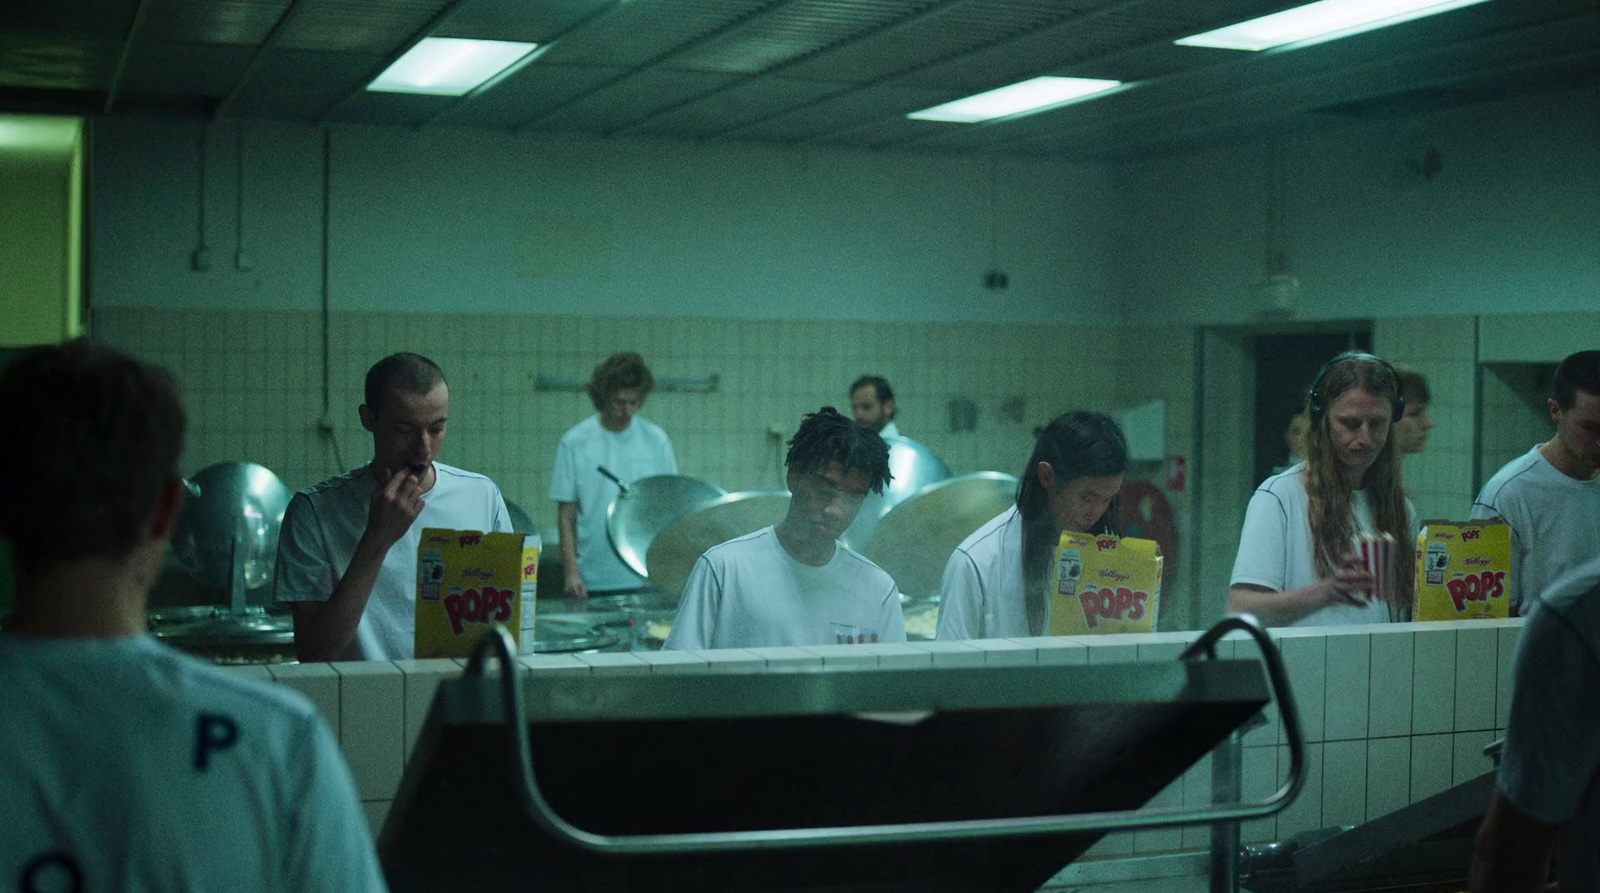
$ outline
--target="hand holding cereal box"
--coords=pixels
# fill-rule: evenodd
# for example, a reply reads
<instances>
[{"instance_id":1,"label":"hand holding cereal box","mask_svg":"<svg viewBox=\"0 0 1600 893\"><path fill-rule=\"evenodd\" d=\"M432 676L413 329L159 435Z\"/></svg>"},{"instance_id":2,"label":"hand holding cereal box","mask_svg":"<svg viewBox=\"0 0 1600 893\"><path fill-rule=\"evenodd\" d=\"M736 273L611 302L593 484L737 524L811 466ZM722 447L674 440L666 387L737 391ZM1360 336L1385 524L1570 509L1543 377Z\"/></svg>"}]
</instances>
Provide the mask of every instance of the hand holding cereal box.
<instances>
[{"instance_id":1,"label":"hand holding cereal box","mask_svg":"<svg viewBox=\"0 0 1600 893\"><path fill-rule=\"evenodd\" d=\"M1510 527L1499 518L1483 521L1455 522L1440 520L1426 520L1418 537L1415 575L1414 619L1420 621L1507 618L1510 614L1512 596Z\"/></svg>"},{"instance_id":2,"label":"hand holding cereal box","mask_svg":"<svg viewBox=\"0 0 1600 893\"><path fill-rule=\"evenodd\" d=\"M467 531L426 527L419 543L415 633L416 658L467 657L482 634L496 624L505 625L519 645L519 652L528 653L532 649L538 557L541 544L538 534Z\"/></svg>"},{"instance_id":3,"label":"hand holding cereal box","mask_svg":"<svg viewBox=\"0 0 1600 893\"><path fill-rule=\"evenodd\" d=\"M1050 635L1150 632L1154 627L1159 603L1162 561L1157 543L1150 540L1083 533L1063 532L1058 546L1056 582L1050 613Z\"/></svg>"}]
</instances>

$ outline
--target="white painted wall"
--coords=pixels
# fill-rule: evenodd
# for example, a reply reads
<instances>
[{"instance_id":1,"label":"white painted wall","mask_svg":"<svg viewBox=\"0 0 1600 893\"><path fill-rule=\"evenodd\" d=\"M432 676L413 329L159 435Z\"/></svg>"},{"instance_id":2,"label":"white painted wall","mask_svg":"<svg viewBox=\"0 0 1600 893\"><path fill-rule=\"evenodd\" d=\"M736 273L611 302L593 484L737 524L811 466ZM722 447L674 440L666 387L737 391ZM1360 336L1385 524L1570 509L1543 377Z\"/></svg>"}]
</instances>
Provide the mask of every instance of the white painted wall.
<instances>
[{"instance_id":1,"label":"white painted wall","mask_svg":"<svg viewBox=\"0 0 1600 893\"><path fill-rule=\"evenodd\" d=\"M459 130L342 129L332 133L331 303L343 311L531 313L851 320L1115 322L1108 174L1060 164L729 146L528 138ZM188 267L198 228L200 127L193 122L116 119L99 122L96 138L95 301L106 306L290 310L315 308L320 300L321 134L307 127L245 124L243 244L256 260L254 273L237 273L238 126L212 127L207 152L206 225L216 267L200 274ZM1010 289L992 293L980 283L993 258L1010 274ZM996 253L991 256L991 203Z\"/></svg>"},{"instance_id":2,"label":"white painted wall","mask_svg":"<svg viewBox=\"0 0 1600 893\"><path fill-rule=\"evenodd\" d=\"M1600 229L1600 91L1590 88L1473 106L1416 118L1377 121L1286 141L1280 146L1281 180L1269 175L1271 147L1264 143L1124 166L1114 172L1119 212L1119 258L1125 315L1201 323L1238 323L1250 320L1249 285L1265 275L1268 195L1280 194L1287 269L1302 282L1302 319L1340 319L1593 310L1600 276L1600 254L1593 246ZM1431 146L1439 149L1443 169L1429 181L1405 165Z\"/></svg>"}]
</instances>

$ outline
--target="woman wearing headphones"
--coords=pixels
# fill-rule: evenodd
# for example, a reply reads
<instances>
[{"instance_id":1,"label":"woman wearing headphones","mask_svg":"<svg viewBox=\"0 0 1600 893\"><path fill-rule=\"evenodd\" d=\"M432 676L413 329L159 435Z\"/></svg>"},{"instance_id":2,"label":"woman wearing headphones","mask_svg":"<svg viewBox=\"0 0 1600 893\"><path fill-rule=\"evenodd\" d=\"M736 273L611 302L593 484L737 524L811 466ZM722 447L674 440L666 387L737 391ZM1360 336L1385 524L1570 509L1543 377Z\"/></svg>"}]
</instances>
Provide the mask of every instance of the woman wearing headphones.
<instances>
[{"instance_id":1,"label":"woman wearing headphones","mask_svg":"<svg viewBox=\"0 0 1600 893\"><path fill-rule=\"evenodd\" d=\"M1234 613L1254 613L1268 626L1349 624L1400 621L1410 617L1413 578L1405 571L1414 552L1414 510L1403 493L1398 448L1389 431L1405 410L1394 368L1372 354L1351 352L1339 355L1322 368L1310 388L1306 460L1266 479L1251 497L1231 578L1228 609ZM1391 536L1391 571L1381 587L1355 550L1354 539L1359 533Z\"/></svg>"},{"instance_id":2,"label":"woman wearing headphones","mask_svg":"<svg viewBox=\"0 0 1600 893\"><path fill-rule=\"evenodd\" d=\"M1077 411L1063 414L1037 433L1036 445L1021 479L1015 504L965 539L947 562L941 588L941 605L936 638L942 640L1046 635L1048 631L1048 613L1058 542L1063 531L1114 534L1119 511L1117 498L1128 464L1128 450L1123 434L1114 419L1099 412Z\"/></svg>"}]
</instances>

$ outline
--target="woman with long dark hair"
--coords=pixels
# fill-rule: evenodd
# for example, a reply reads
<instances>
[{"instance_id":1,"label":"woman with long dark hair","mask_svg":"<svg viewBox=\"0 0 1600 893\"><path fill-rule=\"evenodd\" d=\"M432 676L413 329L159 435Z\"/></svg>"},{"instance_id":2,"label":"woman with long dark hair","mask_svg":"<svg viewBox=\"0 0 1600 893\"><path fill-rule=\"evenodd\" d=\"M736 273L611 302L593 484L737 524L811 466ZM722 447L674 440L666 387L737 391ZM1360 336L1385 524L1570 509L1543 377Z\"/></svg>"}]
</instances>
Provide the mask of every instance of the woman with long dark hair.
<instances>
[{"instance_id":1,"label":"woman with long dark hair","mask_svg":"<svg viewBox=\"0 0 1600 893\"><path fill-rule=\"evenodd\" d=\"M1128 463L1128 449L1122 432L1113 418L1099 412L1073 411L1060 416L1038 432L1036 444L1021 479L1015 504L968 537L950 557L943 577L937 638L945 640L1043 635L1047 632L1049 607L1058 542L1063 531L1115 534L1119 507L1117 498Z\"/></svg>"},{"instance_id":2,"label":"woman with long dark hair","mask_svg":"<svg viewBox=\"0 0 1600 893\"><path fill-rule=\"evenodd\" d=\"M1400 457L1391 426L1404 414L1399 379L1390 363L1370 354L1351 352L1337 356L1319 372L1310 389L1306 460L1266 479L1251 497L1230 584L1228 611L1255 613L1269 626L1369 623L1409 620L1414 580L1408 569L1415 549L1414 511L1403 492ZM1388 535L1392 571L1381 587L1353 550L1356 534Z\"/></svg>"}]
</instances>

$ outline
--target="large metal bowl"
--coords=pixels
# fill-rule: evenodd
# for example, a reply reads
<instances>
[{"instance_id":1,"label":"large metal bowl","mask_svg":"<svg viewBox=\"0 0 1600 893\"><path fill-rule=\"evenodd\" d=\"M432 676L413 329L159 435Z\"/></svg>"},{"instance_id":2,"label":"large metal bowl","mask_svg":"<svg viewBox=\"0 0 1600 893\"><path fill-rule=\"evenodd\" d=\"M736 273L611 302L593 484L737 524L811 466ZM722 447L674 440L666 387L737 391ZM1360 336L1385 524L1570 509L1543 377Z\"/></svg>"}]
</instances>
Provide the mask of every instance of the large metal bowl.
<instances>
[{"instance_id":1,"label":"large metal bowl","mask_svg":"<svg viewBox=\"0 0 1600 893\"><path fill-rule=\"evenodd\" d=\"M968 535L1015 503L1018 479L1006 473L989 471L966 475L928 485L893 508L882 518L866 550L866 556L892 576L903 593L916 599L939 594L943 572L951 554Z\"/></svg>"},{"instance_id":2,"label":"large metal bowl","mask_svg":"<svg viewBox=\"0 0 1600 893\"><path fill-rule=\"evenodd\" d=\"M229 462L208 466L190 479L201 491L187 500L174 529L174 540L183 547L187 573L206 586L225 594L232 590L235 560L242 564L243 583L251 606L265 606L273 576L280 526L292 493L274 473L257 463Z\"/></svg>"},{"instance_id":3,"label":"large metal bowl","mask_svg":"<svg viewBox=\"0 0 1600 893\"><path fill-rule=\"evenodd\" d=\"M655 537L649 549L647 566L652 570L650 580L670 596L680 596L697 559L707 550L721 543L777 523L787 515L790 498L788 491L750 491L729 494L715 500L673 523Z\"/></svg>"},{"instance_id":4,"label":"large metal bowl","mask_svg":"<svg viewBox=\"0 0 1600 893\"><path fill-rule=\"evenodd\" d=\"M721 487L696 478L679 475L659 475L642 478L631 483L608 506L606 529L611 545L623 562L639 576L649 579L648 556L651 543L661 532L678 520L728 494Z\"/></svg>"},{"instance_id":5,"label":"large metal bowl","mask_svg":"<svg viewBox=\"0 0 1600 893\"><path fill-rule=\"evenodd\" d=\"M891 435L884 438L889 447L889 462L892 479L881 494L869 494L863 502L855 520L840 538L846 545L858 552L865 552L880 521L890 510L928 485L948 479L951 474L946 464L925 445L905 437Z\"/></svg>"}]
</instances>

